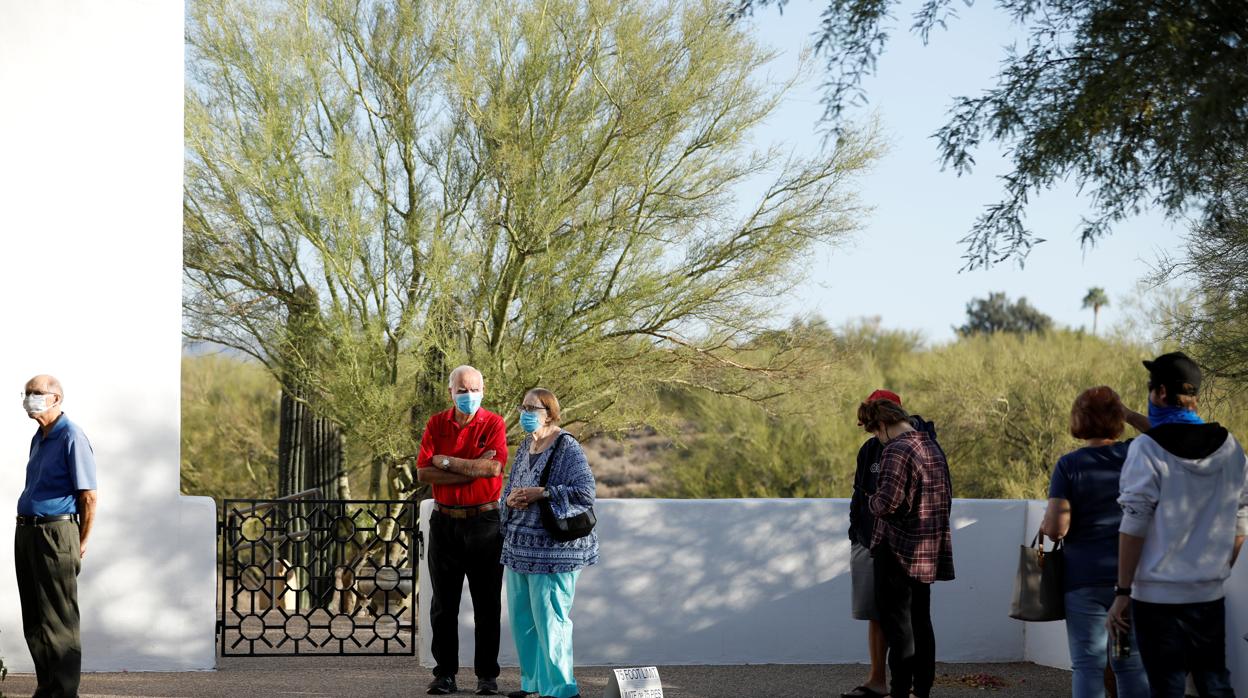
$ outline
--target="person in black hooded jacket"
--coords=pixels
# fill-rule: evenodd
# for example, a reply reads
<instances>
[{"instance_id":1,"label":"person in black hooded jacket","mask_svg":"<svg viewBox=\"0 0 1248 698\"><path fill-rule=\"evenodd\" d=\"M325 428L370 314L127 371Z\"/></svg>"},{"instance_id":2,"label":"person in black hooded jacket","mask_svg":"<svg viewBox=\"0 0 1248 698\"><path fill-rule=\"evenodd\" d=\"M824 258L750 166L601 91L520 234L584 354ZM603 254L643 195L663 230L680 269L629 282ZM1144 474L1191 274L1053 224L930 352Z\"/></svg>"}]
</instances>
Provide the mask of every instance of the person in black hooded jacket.
<instances>
[{"instance_id":1,"label":"person in black hooded jacket","mask_svg":"<svg viewBox=\"0 0 1248 698\"><path fill-rule=\"evenodd\" d=\"M880 622L874 595L873 568L870 547L875 520L869 509L870 496L875 493L881 455L884 447L877 438L872 437L863 444L858 452L853 492L850 507L851 573L852 603L851 614L854 619L869 621L868 639L870 662L870 671L866 680L860 685L842 694L843 698L868 698L887 695L888 689L886 672L887 644ZM933 423L913 414L910 421L914 429L928 433L936 441L936 430ZM872 392L864 402L885 399L901 405L901 399L896 393L883 389Z\"/></svg>"}]
</instances>

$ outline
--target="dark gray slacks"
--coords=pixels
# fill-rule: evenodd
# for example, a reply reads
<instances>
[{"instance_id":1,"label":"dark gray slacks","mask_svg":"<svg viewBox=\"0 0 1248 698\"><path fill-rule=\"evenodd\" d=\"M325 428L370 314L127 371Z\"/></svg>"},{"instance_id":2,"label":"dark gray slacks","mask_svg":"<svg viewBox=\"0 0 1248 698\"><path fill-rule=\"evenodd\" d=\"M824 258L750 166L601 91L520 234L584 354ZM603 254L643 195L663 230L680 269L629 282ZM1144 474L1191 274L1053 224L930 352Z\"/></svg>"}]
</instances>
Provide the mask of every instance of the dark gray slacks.
<instances>
[{"instance_id":1,"label":"dark gray slacks","mask_svg":"<svg viewBox=\"0 0 1248 698\"><path fill-rule=\"evenodd\" d=\"M76 579L81 567L79 529L75 522L68 520L32 526L17 526L15 533L15 564L25 637L35 666L38 685L34 698L71 698L78 695L81 667L80 619Z\"/></svg>"}]
</instances>

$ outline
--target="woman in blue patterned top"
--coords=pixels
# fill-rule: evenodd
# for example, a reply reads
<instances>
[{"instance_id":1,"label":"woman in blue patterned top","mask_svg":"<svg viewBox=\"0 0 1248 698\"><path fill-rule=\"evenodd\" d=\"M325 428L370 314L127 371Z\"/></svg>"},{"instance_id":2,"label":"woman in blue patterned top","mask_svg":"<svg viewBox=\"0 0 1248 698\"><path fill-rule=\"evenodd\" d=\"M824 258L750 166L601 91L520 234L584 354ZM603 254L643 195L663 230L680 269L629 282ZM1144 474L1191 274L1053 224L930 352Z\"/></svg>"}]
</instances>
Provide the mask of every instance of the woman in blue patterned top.
<instances>
[{"instance_id":1,"label":"woman in blue patterned top","mask_svg":"<svg viewBox=\"0 0 1248 698\"><path fill-rule=\"evenodd\" d=\"M568 518L588 510L595 502L595 481L582 448L575 438L560 428L560 408L556 396L549 390L537 387L526 394L520 408L520 424L528 436L518 448L504 493L502 524L504 541L501 561L505 568L510 621L521 668L521 691L509 693L509 698L580 698L574 675L571 610L576 582L581 569L598 561L597 532L565 543L554 540L543 527L539 500L548 499L557 518ZM545 488L540 486L540 477L553 452L555 459Z\"/></svg>"}]
</instances>

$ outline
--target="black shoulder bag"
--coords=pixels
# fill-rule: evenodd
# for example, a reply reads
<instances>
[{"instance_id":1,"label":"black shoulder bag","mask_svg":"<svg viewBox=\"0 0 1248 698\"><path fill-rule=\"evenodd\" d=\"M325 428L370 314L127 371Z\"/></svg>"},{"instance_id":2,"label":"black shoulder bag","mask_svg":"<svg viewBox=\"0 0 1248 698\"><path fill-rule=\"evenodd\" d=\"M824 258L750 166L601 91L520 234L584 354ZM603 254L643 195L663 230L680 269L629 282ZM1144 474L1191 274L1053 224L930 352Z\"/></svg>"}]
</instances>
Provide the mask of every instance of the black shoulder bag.
<instances>
[{"instance_id":1,"label":"black shoulder bag","mask_svg":"<svg viewBox=\"0 0 1248 698\"><path fill-rule=\"evenodd\" d=\"M555 515L550 501L544 497L539 501L543 527L552 538L560 542L569 542L589 535L592 531L596 524L596 517L592 507L584 512L568 518L560 518ZM561 433L556 439L555 443L550 452L539 482L540 486L545 489L554 463L565 434Z\"/></svg>"}]
</instances>

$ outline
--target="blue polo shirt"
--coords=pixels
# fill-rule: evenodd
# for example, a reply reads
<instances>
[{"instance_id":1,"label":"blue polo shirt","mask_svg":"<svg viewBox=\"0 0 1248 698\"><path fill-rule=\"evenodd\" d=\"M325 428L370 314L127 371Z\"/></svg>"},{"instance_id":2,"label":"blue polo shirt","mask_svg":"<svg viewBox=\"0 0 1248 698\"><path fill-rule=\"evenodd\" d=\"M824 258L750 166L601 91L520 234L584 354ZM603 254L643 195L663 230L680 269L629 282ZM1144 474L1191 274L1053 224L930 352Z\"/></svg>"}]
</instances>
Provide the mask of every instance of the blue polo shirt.
<instances>
[{"instance_id":1,"label":"blue polo shirt","mask_svg":"<svg viewBox=\"0 0 1248 698\"><path fill-rule=\"evenodd\" d=\"M83 431L62 413L45 437L39 428L32 439L26 474L25 488L18 500L17 514L29 516L52 516L78 513L76 496L80 490L97 490L96 466L91 445Z\"/></svg>"}]
</instances>

